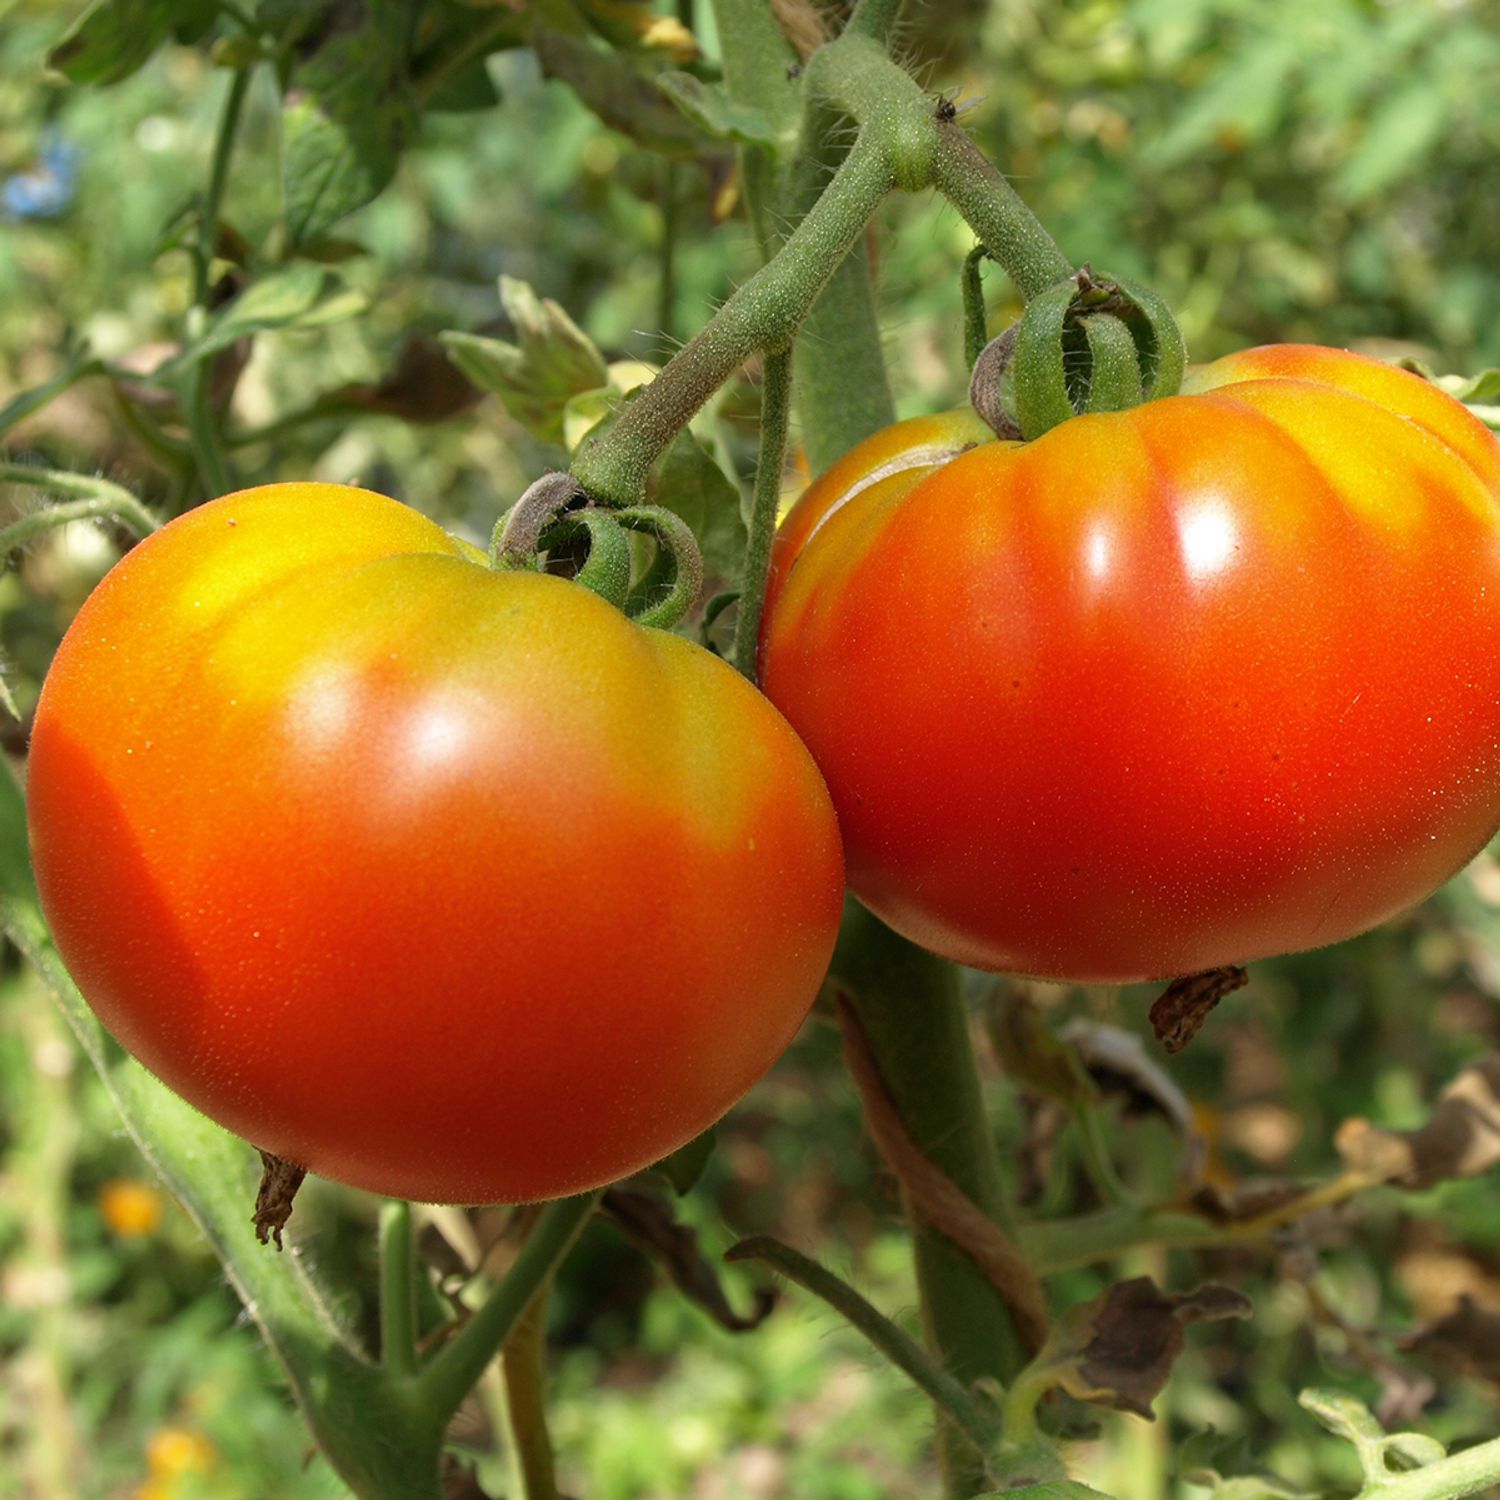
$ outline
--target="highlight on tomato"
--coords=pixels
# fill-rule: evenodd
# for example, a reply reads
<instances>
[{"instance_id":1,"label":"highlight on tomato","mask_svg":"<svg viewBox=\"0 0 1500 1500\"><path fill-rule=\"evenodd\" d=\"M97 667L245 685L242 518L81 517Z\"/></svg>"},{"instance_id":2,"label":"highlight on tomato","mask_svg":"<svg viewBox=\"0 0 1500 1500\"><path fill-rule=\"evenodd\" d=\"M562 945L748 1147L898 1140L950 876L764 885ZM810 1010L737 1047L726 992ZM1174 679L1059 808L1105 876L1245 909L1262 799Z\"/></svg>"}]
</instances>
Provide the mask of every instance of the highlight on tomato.
<instances>
[{"instance_id":1,"label":"highlight on tomato","mask_svg":"<svg viewBox=\"0 0 1500 1500\"><path fill-rule=\"evenodd\" d=\"M896 424L857 447L809 489L778 533L761 642L761 683L819 761L838 809L852 890L896 930L944 956L979 967L1078 981L1158 980L1335 942L1371 927L1425 897L1478 852L1500 824L1500 442L1463 406L1418 376L1342 351L1291 345L1248 350L1191 372L1180 394L1116 413L1075 417L1027 444L999 441L968 412Z\"/></svg>"},{"instance_id":2,"label":"highlight on tomato","mask_svg":"<svg viewBox=\"0 0 1500 1500\"><path fill-rule=\"evenodd\" d=\"M790 728L738 672L681 636L641 627L580 585L539 572L501 571L412 509L361 489L285 483L232 494L174 521L126 556L88 600L58 650L37 711L27 782L32 853L44 906L64 961L103 1023L132 1053L199 1109L271 1153L345 1183L421 1201L524 1201L583 1191L650 1164L707 1127L763 1074L799 1026L823 977L838 925L843 885L837 826L818 771Z\"/></svg>"}]
</instances>

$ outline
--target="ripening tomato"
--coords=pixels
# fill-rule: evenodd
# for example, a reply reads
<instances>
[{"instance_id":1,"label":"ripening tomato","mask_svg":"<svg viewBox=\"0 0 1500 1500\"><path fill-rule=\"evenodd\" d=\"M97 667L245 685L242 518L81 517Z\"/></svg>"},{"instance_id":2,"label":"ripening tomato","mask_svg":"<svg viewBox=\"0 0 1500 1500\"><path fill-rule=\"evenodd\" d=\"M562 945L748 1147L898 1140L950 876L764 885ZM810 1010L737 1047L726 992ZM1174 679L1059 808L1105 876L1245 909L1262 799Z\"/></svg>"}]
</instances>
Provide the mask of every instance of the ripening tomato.
<instances>
[{"instance_id":1,"label":"ripening tomato","mask_svg":"<svg viewBox=\"0 0 1500 1500\"><path fill-rule=\"evenodd\" d=\"M806 492L779 533L761 645L763 687L811 748L835 797L853 891L898 931L938 953L979 967L1091 982L1165 978L1334 942L1368 928L1426 896L1478 850L1500 823L1500 444L1464 407L1418 377L1342 351L1283 345L1244 352L1190 373L1184 394L1115 414L1078 416L1027 445L997 441L967 414L898 424L860 445Z\"/></svg>"},{"instance_id":2,"label":"ripening tomato","mask_svg":"<svg viewBox=\"0 0 1500 1500\"><path fill-rule=\"evenodd\" d=\"M838 925L843 881L836 822L814 763L772 707L733 669L684 638L639 626L579 585L539 573L497 572L419 513L361 489L292 483L233 494L174 521L125 557L88 600L60 647L38 707L27 781L36 878L61 952L82 992L120 1042L199 1109L270 1152L345 1183L423 1201L522 1201L583 1191L651 1163L709 1125L763 1073L796 1031L822 978Z\"/></svg>"}]
</instances>

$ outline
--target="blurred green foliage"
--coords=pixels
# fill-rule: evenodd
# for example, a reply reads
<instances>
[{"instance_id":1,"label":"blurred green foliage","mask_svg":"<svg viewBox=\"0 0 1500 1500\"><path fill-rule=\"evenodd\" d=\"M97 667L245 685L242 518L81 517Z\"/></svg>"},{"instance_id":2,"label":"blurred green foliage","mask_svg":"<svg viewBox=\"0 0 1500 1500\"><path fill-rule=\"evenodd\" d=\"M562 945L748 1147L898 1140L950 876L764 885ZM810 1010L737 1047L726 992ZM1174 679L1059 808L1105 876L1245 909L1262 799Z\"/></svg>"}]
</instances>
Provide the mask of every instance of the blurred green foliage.
<instances>
[{"instance_id":1,"label":"blurred green foliage","mask_svg":"<svg viewBox=\"0 0 1500 1500\"><path fill-rule=\"evenodd\" d=\"M1077 261L1149 280L1172 301L1200 358L1253 342L1296 339L1418 350L1442 371L1500 364L1499 9L1461 0L1095 0L932 0L913 6L901 40L923 80L958 99L976 136ZM474 112L427 114L391 161L392 186L329 231L316 298L347 298L336 321L260 334L230 411L238 477L354 479L403 497L479 540L525 482L559 456L490 400L441 421L318 399L391 376L414 337L453 330L511 339L495 283L512 276L565 307L610 358L659 359L755 266L743 220L717 221L732 189L722 162L668 164L607 127L525 49L493 56L486 77L499 102ZM50 1500L316 1500L342 1491L308 1443L276 1373L186 1220L140 1185L134 1222L107 1189L141 1170L34 983L9 973L0 1006L0 1495ZM1267 1245L1193 1253L1147 1248L1054 1278L1058 1304L1094 1296L1111 1278L1146 1273L1180 1287L1212 1275L1249 1293L1257 1318L1195 1332L1154 1424L1071 1408L1075 1458L1089 1483L1132 1500L1204 1493L1175 1478L1181 1444L1210 1426L1232 1445L1213 1459L1224 1474L1259 1464L1312 1491L1354 1484L1353 1457L1295 1403L1306 1384L1341 1386L1450 1443L1500 1429L1497 1374L1402 1348L1464 1295L1500 1312L1500 1216L1493 1174L1415 1196L1382 1189ZM876 1500L932 1493L926 1408L834 1317L793 1292L753 1335L714 1329L601 1224L567 1268L556 1297L555 1430L566 1488L591 1500ZM40 61L77 14L74 0L0 0L0 403L58 374L75 346L144 369L173 352L191 296L191 267L173 234L201 192L229 74L193 48L171 45L113 87L65 91L43 80ZM1458 1068L1500 1042L1500 866L1486 856L1423 910L1340 948L1262 966L1169 1071L1196 1108L1222 1188L1325 1177L1338 1169L1333 1133L1349 1117L1411 1127ZM815 1019L781 1066L730 1118L698 1191L679 1207L713 1252L742 1234L772 1232L818 1254L909 1325L915 1296L896 1205L866 1143L830 1025ZM953 212L927 199L892 203L877 241L878 291L902 411L954 403L964 387L958 272L972 237ZM116 536L73 528L37 545L0 584L0 638L29 706L60 628L121 544ZM161 504L178 482L96 379L74 387L11 434L14 450L60 467L103 472ZM266 68L253 80L223 215L245 245L264 248L277 235L279 96ZM1024 1210L1059 1214L1098 1206L1077 1142L1063 1131L1038 1182L1037 1109L996 1088L996 1118ZM299 1204L300 1250L340 1268L354 1317L370 1321L372 1204L326 1188ZM1123 1087L1101 1105L1122 1174L1140 1190L1172 1191L1179 1136ZM1146 993L1036 991L1053 1020L1082 1015L1145 1033ZM463 1442L488 1493L505 1493L504 1446L481 1402ZM715 451L741 471L754 451L741 388L715 410ZM989 286L994 322L1015 309L998 279ZM736 1270L730 1297L746 1302L754 1278Z\"/></svg>"}]
</instances>

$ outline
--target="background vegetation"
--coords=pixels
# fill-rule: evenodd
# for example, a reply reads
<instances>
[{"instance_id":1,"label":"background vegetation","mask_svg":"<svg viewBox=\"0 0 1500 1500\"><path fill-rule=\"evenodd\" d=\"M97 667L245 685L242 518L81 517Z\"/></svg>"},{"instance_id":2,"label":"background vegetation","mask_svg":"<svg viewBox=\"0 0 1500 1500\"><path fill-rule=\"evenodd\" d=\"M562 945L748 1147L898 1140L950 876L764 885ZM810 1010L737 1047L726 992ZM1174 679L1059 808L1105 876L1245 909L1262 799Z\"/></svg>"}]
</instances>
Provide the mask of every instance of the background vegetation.
<instances>
[{"instance_id":1,"label":"background vegetation","mask_svg":"<svg viewBox=\"0 0 1500 1500\"><path fill-rule=\"evenodd\" d=\"M1418 355L1443 372L1500 365L1499 12L1482 4L1184 0L930 2L914 8L904 39L919 77L966 108L965 121L1074 259L1150 280L1175 306L1198 358L1259 341L1302 339ZM227 423L237 479L352 479L408 500L476 538L557 451L458 377L433 339L443 329L515 335L495 291L506 275L561 303L611 359L658 359L757 264L726 154L705 165L646 154L519 47L489 59L488 86L425 118L385 192L323 239L318 311L255 338ZM274 1369L188 1221L152 1186L40 987L12 964L0 990L0 1495L52 1500L311 1500L345 1493L310 1446ZM1151 1424L1078 1407L1077 1452L1089 1482L1120 1496L1204 1495L1189 1478L1265 1467L1311 1494L1354 1487L1354 1457L1295 1404L1304 1385L1346 1388L1392 1421L1455 1443L1500 1432L1500 1206L1493 1172L1419 1193L1381 1189L1250 1244L1194 1252L1153 1248L1062 1273L1063 1300L1086 1298L1123 1274L1229 1281L1253 1298L1254 1320L1197 1329ZM554 1307L555 1432L566 1489L588 1500L896 1500L932 1493L926 1409L834 1316L791 1291L753 1334L727 1333L672 1291L653 1260L598 1222L564 1270ZM1199 1186L1228 1196L1336 1174L1339 1125L1358 1116L1392 1129L1420 1125L1440 1087L1500 1042L1500 862L1486 854L1425 909L1338 949L1259 967L1160 1083L1134 1063L1098 1067L1098 1106L1128 1184L1170 1193L1190 1150ZM65 372L82 350L145 375L173 352L193 290L184 240L230 77L201 47L171 45L113 87L66 91L44 77L43 59L77 14L74 0L0 0L0 404ZM887 1310L914 1305L907 1251L827 1022L815 1017L783 1064L723 1125L701 1189L677 1207L711 1255L747 1233L772 1232L840 1269ZM882 317L903 415L955 403L964 386L957 270L973 239L953 212L926 199L893 203L874 246ZM157 395L85 379L5 435L10 457L105 475L163 507L189 502L197 479L149 425ZM64 623L123 542L107 530L72 527L39 543L0 582L0 638L23 716ZM1037 1094L1018 1107L995 1095L1016 1198L1037 1213L1086 1209L1101 1193L1078 1141ZM279 96L267 68L255 73L223 209L230 236L259 247L277 233ZM354 1321L372 1318L373 1202L321 1184L299 1200L295 1251L340 1270ZM1049 1016L1147 1037L1145 992L1006 986ZM424 1231L429 1258L460 1284L465 1251L504 1240L504 1215L442 1213ZM477 1403L461 1436L478 1467L455 1475L454 1494L504 1494L508 1476L494 1406ZM721 399L703 434L734 470L754 455L749 384ZM757 1277L724 1272L731 1304L748 1309ZM974 976L976 1026L995 1005L994 982ZM708 6L686 16L713 58ZM1005 317L1007 289L991 274L992 320ZM1198 1435L1211 1427L1227 1441L1210 1459ZM232 240L219 272L237 276Z\"/></svg>"}]
</instances>

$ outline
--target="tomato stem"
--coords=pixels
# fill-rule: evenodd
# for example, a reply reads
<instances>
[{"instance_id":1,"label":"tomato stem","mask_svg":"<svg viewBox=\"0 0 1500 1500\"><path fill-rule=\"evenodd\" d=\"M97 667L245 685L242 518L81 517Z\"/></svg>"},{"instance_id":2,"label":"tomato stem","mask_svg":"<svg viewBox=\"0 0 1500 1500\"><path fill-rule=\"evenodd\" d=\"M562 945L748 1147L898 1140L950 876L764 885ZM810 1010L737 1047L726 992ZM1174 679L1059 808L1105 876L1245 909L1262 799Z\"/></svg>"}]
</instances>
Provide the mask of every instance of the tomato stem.
<instances>
[{"instance_id":1,"label":"tomato stem","mask_svg":"<svg viewBox=\"0 0 1500 1500\"><path fill-rule=\"evenodd\" d=\"M727 1261L758 1260L826 1302L915 1383L949 1419L980 1462L1000 1435L997 1414L972 1395L966 1386L940 1368L916 1342L846 1282L800 1252L768 1236L754 1236L733 1246L726 1254Z\"/></svg>"},{"instance_id":2,"label":"tomato stem","mask_svg":"<svg viewBox=\"0 0 1500 1500\"><path fill-rule=\"evenodd\" d=\"M416 1374L416 1337L411 1218L409 1205L403 1200L391 1199L382 1202L379 1219L379 1243L380 1273L379 1296L382 1364L390 1375L401 1380Z\"/></svg>"},{"instance_id":3,"label":"tomato stem","mask_svg":"<svg viewBox=\"0 0 1500 1500\"><path fill-rule=\"evenodd\" d=\"M547 1423L545 1399L546 1348L546 1316L551 1284L550 1275L525 1309L503 1347L501 1362L506 1422L510 1444L515 1493L519 1500L559 1500L553 1450Z\"/></svg>"},{"instance_id":4,"label":"tomato stem","mask_svg":"<svg viewBox=\"0 0 1500 1500\"><path fill-rule=\"evenodd\" d=\"M961 279L961 289L965 328L965 362L972 370L989 341L987 317L983 293L982 274L983 262L990 258L987 249L981 244L975 246L965 258Z\"/></svg>"},{"instance_id":5,"label":"tomato stem","mask_svg":"<svg viewBox=\"0 0 1500 1500\"><path fill-rule=\"evenodd\" d=\"M906 941L851 899L833 962L832 979L849 1001L911 1142L978 1208L1003 1227L1007 1208L996 1147L983 1104L958 970ZM950 1375L968 1386L982 1379L1006 1384L1027 1362L1027 1350L1004 1294L964 1250L914 1213L914 1248L926 1338ZM986 1487L968 1444L940 1443L947 1496L964 1498Z\"/></svg>"},{"instance_id":6,"label":"tomato stem","mask_svg":"<svg viewBox=\"0 0 1500 1500\"><path fill-rule=\"evenodd\" d=\"M534 1296L562 1260L594 1210L600 1194L595 1192L553 1201L543 1209L510 1270L490 1296L417 1377L416 1383L430 1407L448 1416L454 1413L503 1345Z\"/></svg>"},{"instance_id":7,"label":"tomato stem","mask_svg":"<svg viewBox=\"0 0 1500 1500\"><path fill-rule=\"evenodd\" d=\"M233 73L216 134L210 175L193 246L193 298L185 322L186 343L191 344L200 338L205 327L212 288L211 273L229 164L252 70L243 67ZM207 353L191 361L183 377L180 394L192 449L204 486L211 495L222 495L234 489L234 482L211 403L211 377L217 355Z\"/></svg>"},{"instance_id":8,"label":"tomato stem","mask_svg":"<svg viewBox=\"0 0 1500 1500\"><path fill-rule=\"evenodd\" d=\"M107 480L93 476L37 468L26 464L0 462L0 481L29 485L80 495L80 499L66 503L46 506L22 517L0 531L0 557L46 532L73 521L105 519L117 521L139 537L150 534L161 524L133 494Z\"/></svg>"},{"instance_id":9,"label":"tomato stem","mask_svg":"<svg viewBox=\"0 0 1500 1500\"><path fill-rule=\"evenodd\" d=\"M1002 265L1026 302L1073 274L1070 262L1003 176L953 120L941 120L936 123L937 144L932 165L932 184L951 202L975 232L992 258Z\"/></svg>"},{"instance_id":10,"label":"tomato stem","mask_svg":"<svg viewBox=\"0 0 1500 1500\"><path fill-rule=\"evenodd\" d=\"M791 378L790 352L767 355L763 364L760 439L748 541L732 653L733 664L747 677L755 681L760 626L772 546L776 528L782 475L784 470Z\"/></svg>"},{"instance_id":11,"label":"tomato stem","mask_svg":"<svg viewBox=\"0 0 1500 1500\"><path fill-rule=\"evenodd\" d=\"M604 434L586 440L575 456L571 471L579 484L595 498L627 506L642 497L650 467L713 392L757 349L777 349L788 343L832 273L862 233L866 223L895 181L885 147L876 134L862 132L828 188L775 257L730 297L710 321L623 410L618 420Z\"/></svg>"}]
</instances>

